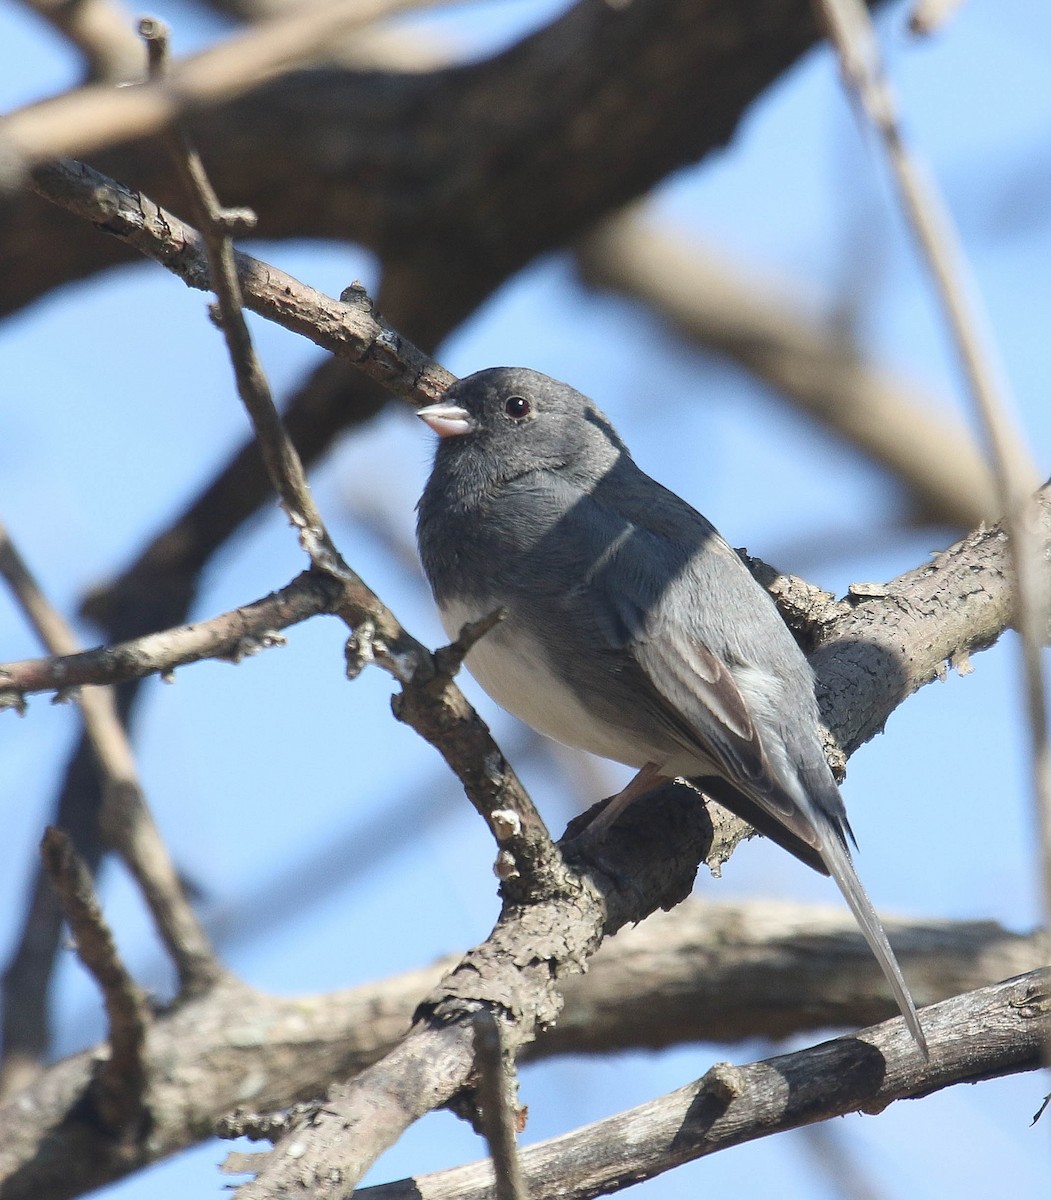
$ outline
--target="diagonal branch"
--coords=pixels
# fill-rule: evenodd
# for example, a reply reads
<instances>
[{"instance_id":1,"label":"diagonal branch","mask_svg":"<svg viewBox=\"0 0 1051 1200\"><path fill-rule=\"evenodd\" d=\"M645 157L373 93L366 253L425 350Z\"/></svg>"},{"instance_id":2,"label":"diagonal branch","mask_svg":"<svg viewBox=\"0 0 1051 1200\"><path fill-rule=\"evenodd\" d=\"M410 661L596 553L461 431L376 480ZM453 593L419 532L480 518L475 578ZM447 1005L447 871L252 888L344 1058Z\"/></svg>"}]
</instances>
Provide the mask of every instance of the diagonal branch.
<instances>
[{"instance_id":1,"label":"diagonal branch","mask_svg":"<svg viewBox=\"0 0 1051 1200\"><path fill-rule=\"evenodd\" d=\"M470 1017L479 1006L499 1005L511 1053L533 1040L540 1026L550 1024L560 1007L562 979L582 970L604 937L657 909L678 903L691 889L697 863L708 854L714 832L696 793L678 783L655 793L641 814L629 812L610 832L596 860L586 837L563 845L568 863L580 873L564 892L521 907L506 904L491 938L471 951L422 1007L415 1025L400 1046L355 1080L334 1090L308 1128L300 1127L279 1140L258 1177L240 1190L241 1200L262 1200L285 1189L310 1188L320 1200L341 1200L349 1195L374 1159L434 1104L461 1104L460 1093L471 1085ZM835 636L814 659L832 732L843 744L860 745L858 720L878 728L907 695L936 675L955 654L990 644L1012 619L1012 593L1002 568L1006 553L1002 531L967 538L929 567L920 568L883 589L886 595L848 608L837 622ZM871 625L880 636L874 647L877 665L859 663L856 650L864 648ZM1043 514L1051 522L1051 510L1044 497ZM995 599L983 594L986 583Z\"/></svg>"},{"instance_id":2,"label":"diagonal branch","mask_svg":"<svg viewBox=\"0 0 1051 1200\"><path fill-rule=\"evenodd\" d=\"M539 813L484 725L452 680L463 657L432 655L402 627L392 612L342 558L314 502L301 459L282 422L254 348L243 313L243 300L230 233L230 214L222 209L199 156L187 141L175 151L201 225L209 281L218 298L217 309L242 402L247 410L269 478L315 567L341 583L344 597L336 611L349 628L347 678L354 678L366 662L385 668L403 687L395 712L439 749L461 779L467 793L497 841L508 887L561 892L565 886L565 867ZM351 288L371 317L375 311L363 287ZM152 42L152 55L161 57L161 35ZM477 639L490 627L482 621L472 635Z\"/></svg>"},{"instance_id":3,"label":"diagonal branch","mask_svg":"<svg viewBox=\"0 0 1051 1200\"><path fill-rule=\"evenodd\" d=\"M237 95L283 69L313 57L332 35L365 25L409 7L419 7L426 0L316 0L312 4L301 6L181 61L167 78L118 89L106 83L90 84L72 92L19 110L5 118L3 137L7 153L30 165L73 153L92 153L130 137L154 134L188 112Z\"/></svg>"},{"instance_id":4,"label":"diagonal branch","mask_svg":"<svg viewBox=\"0 0 1051 1200\"><path fill-rule=\"evenodd\" d=\"M100 1062L89 1097L110 1136L137 1138L145 1124L145 1095L147 1078L143 1056L151 1017L144 996L120 959L111 932L104 919L89 872L76 854L68 835L50 826L45 832L41 847L42 859L60 897L80 958L102 991L107 1015L109 1055Z\"/></svg>"},{"instance_id":5,"label":"diagonal branch","mask_svg":"<svg viewBox=\"0 0 1051 1200\"><path fill-rule=\"evenodd\" d=\"M334 354L348 359L372 379L420 404L436 401L455 378L400 335L379 316L363 287L352 285L337 302L275 267L238 252L234 258L245 304L252 311L306 337ZM33 177L35 190L44 198L91 223L173 272L192 288L210 291L212 284L203 235L147 198L82 163L65 160L39 167Z\"/></svg>"},{"instance_id":6,"label":"diagonal branch","mask_svg":"<svg viewBox=\"0 0 1051 1200\"><path fill-rule=\"evenodd\" d=\"M897 1021L889 1022L811 1048L740 1067L718 1062L700 1080L648 1103L521 1151L522 1170L534 1200L588 1200L656 1176L689 1161L775 1133L857 1111L878 1112L895 1101L923 1096L959 1083L1035 1069L1040 1065L1042 1044L1051 1032L1051 971L1039 970L924 1009L924 1027L931 1039L931 1062L921 1067ZM488 1161L359 1191L360 1200L487 1200L492 1196L493 1172Z\"/></svg>"},{"instance_id":7,"label":"diagonal branch","mask_svg":"<svg viewBox=\"0 0 1051 1200\"><path fill-rule=\"evenodd\" d=\"M208 939L184 893L176 871L148 807L138 775L135 761L111 688L91 689L75 697L103 780L104 795L102 825L112 847L118 851L141 888L160 935L177 968L182 992L194 992L209 987L222 973ZM44 644L57 655L77 654L78 644L71 628L48 602L6 530L0 522L0 573L5 577ZM9 993L4 999L16 1003L19 998Z\"/></svg>"},{"instance_id":8,"label":"diagonal branch","mask_svg":"<svg viewBox=\"0 0 1051 1200\"><path fill-rule=\"evenodd\" d=\"M228 979L209 994L156 1017L146 1046L150 1135L131 1155L86 1137L74 1114L100 1051L94 1047L48 1067L35 1083L0 1109L0 1190L6 1200L60 1200L126 1176L130 1172L204 1139L222 1115L245 1104L244 1081L250 1077L260 1083L250 1102L261 1111L282 1110L322 1094L333 1078L355 1075L398 1043L421 996L437 985L450 962L323 997L269 997ZM559 1022L529 1047L530 1058L672 1045L687 1041L734 1042L770 1033L779 1036L842 1025L853 1027L887 1017L894 1008L879 988L879 974L849 916L838 909L768 902L740 905L689 901L605 942L587 975L566 978L566 1007ZM887 927L923 1000L932 1001L1037 967L1042 962L1039 939L1008 933L991 923L894 922Z\"/></svg>"}]
</instances>

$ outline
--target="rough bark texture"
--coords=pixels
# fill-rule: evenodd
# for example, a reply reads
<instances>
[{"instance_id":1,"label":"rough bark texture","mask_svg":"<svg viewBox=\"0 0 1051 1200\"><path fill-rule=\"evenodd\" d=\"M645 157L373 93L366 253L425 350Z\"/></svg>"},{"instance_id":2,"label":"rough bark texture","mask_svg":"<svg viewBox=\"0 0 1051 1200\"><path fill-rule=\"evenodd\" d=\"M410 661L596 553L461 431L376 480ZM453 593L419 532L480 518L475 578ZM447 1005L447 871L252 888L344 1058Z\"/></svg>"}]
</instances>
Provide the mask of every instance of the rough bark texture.
<instances>
[{"instance_id":1,"label":"rough bark texture","mask_svg":"<svg viewBox=\"0 0 1051 1200\"><path fill-rule=\"evenodd\" d=\"M324 69L299 71L194 117L191 131L226 204L248 205L258 213L260 236L333 238L358 242L378 252L386 270L384 308L405 334L427 346L460 322L494 286L542 251L564 243L602 214L639 195L671 171L726 143L753 99L817 40L810 4L797 0L639 0L626 6L583 0L558 21L491 60L420 74ZM81 225L29 195L9 200L0 245L0 272L6 280L2 311L11 311L55 287L130 258L126 249L85 235ZM136 143L94 157L99 169L179 211L165 154L157 144Z\"/></svg>"},{"instance_id":2,"label":"rough bark texture","mask_svg":"<svg viewBox=\"0 0 1051 1200\"><path fill-rule=\"evenodd\" d=\"M483 1006L500 1020L505 1047L529 1056L790 1032L880 1019L891 1009L858 936L812 914L778 923L768 910L705 912L702 930L677 917L618 939L580 976L604 938L687 895L699 860L725 856L743 829L707 813L694 793L676 787L622 823L599 853L581 837L554 848L531 808L497 809L511 769L489 744L466 703L428 654L398 655L369 622L381 603L361 586L350 665L382 659L406 686L397 715L439 738L501 846L516 848L503 880L504 909L491 936L436 976L430 971L343 996L279 1002L227 980L149 1023L143 1053L145 1128L116 1133L101 1126L92 1091L103 1048L49 1067L1 1112L0 1193L4 1200L74 1196L203 1139L230 1108L276 1109L329 1092L325 1105L280 1141L244 1199L282 1194L347 1195L369 1163L417 1117L440 1103L472 1112L471 1014ZM490 60L415 74L330 68L298 71L194 115L191 128L224 203L252 206L264 238L307 236L361 242L381 259L383 321L353 292L344 304L316 294L263 264L240 261L250 305L367 366L370 383L327 363L293 400L287 421L309 463L321 455L339 430L368 419L383 403L376 381L417 400L437 394L447 376L399 335L430 350L514 271L729 139L752 101L814 42L818 32L804 0L583 0L550 26ZM955 994L1035 965L1033 945L991 927L890 926L920 1001L957 997L930 1017L936 1056L925 1073L896 1023L798 1055L711 1073L698 1084L607 1124L598 1140L585 1130L535 1152L529 1166L537 1196L545 1179L568 1195L591 1196L750 1137L978 1076L1032 1067L1046 1029L1046 980L1036 977L970 997ZM982 531L890 584L837 603L782 579L772 585L814 651L825 719L846 754L871 736L910 693L995 639L1012 621L1012 591L1002 532ZM114 147L93 161L126 187L105 213L95 211L101 187L86 168L42 167L33 193L5 197L0 246L4 312L143 251L201 287L203 259L193 233L157 205L182 211L160 146L144 142ZM206 563L269 493L250 445L89 609L115 641L181 623ZM7 977L31 1017L23 1042L33 1052L59 920L43 901L28 922L24 950L36 962L33 982ZM100 858L98 781L83 747L74 758L59 811L94 867ZM121 680L160 668L138 645L120 656L105 650L80 665L85 681L104 663ZM471 1195L481 1176L472 1170L421 1186L418 1195ZM236 654L237 610L215 636L180 662L209 653ZM58 685L55 663L23 665L11 688ZM332 609L336 597L323 587L287 619Z\"/></svg>"},{"instance_id":3,"label":"rough bark texture","mask_svg":"<svg viewBox=\"0 0 1051 1200\"><path fill-rule=\"evenodd\" d=\"M239 1108L264 1113L318 1098L333 1078L351 1079L399 1044L421 1000L457 961L450 961L346 992L289 999L268 996L228 980L213 992L155 1020L148 1033L146 1051L148 1137L124 1142L105 1135L79 1103L106 1048L96 1047L48 1068L35 1083L0 1109L0 1194L7 1200L69 1197L116 1179L210 1136L222 1115ZM840 911L778 904L714 905L690 902L620 934L599 951L588 973L564 979L565 1005L556 1023L528 1049L530 1059L565 1053L605 1053L638 1046L656 1047L697 1039L734 1042L766 1032L775 1036L841 1024L854 1026L892 1015L893 1005L849 916ZM889 931L921 1004L1034 968L1040 961L1040 943L987 924L889 922Z\"/></svg>"}]
</instances>

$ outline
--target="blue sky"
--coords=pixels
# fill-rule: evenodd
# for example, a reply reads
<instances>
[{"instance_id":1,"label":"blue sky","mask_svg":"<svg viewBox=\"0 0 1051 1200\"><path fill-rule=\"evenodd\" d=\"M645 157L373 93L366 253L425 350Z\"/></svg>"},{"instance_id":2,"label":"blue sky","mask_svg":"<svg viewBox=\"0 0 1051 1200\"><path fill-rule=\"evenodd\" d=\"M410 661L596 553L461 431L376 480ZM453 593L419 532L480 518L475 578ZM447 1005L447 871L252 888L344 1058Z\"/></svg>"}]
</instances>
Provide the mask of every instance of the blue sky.
<instances>
[{"instance_id":1,"label":"blue sky","mask_svg":"<svg viewBox=\"0 0 1051 1200\"><path fill-rule=\"evenodd\" d=\"M288 645L239 665L202 664L150 685L137 740L145 788L178 862L203 891L205 915L223 926L223 958L252 984L282 993L311 992L384 977L484 938L496 915L490 840L434 751L389 717L390 680L371 670L349 685L342 677L341 626L324 620L289 631ZM899 491L852 451L796 416L740 371L684 346L635 305L583 290L566 255L550 255L521 272L441 349L442 362L459 375L496 363L525 363L571 382L605 407L645 469L707 513L732 542L841 594L853 580L888 580L954 539L947 530L903 527ZM0 514L55 602L69 613L86 587L116 571L207 480L247 430L204 299L149 263L65 289L0 327ZM863 345L971 419L945 329L878 162L843 98L830 55L813 52L754 107L729 148L659 189L655 212L745 265L782 277L819 311L851 307ZM907 121L954 213L1033 455L1047 475L1051 434L1047 397L1051 261L1051 10L1017 1L972 2L936 40L911 40L899 5L883 16L880 30ZM1014 642L975 657L975 674L932 685L910 699L852 760L844 793L861 848L858 868L878 907L919 916L990 918L1024 931L1037 919L1033 839ZM843 1118L832 1129L884 1198L978 1197L1015 1189L1037 1195L1046 1176L1046 1132L1028 1128L1047 1081L1033 1074L954 1090L871 1117ZM414 504L429 467L430 435L407 412L392 408L315 472L316 494L344 554L417 636L437 645L443 635L422 581L359 514L378 497L388 510L391 536L411 545ZM698 1046L600 1061L572 1059L525 1068L521 1095L531 1110L526 1142L555 1134L682 1085L722 1057L747 1062L771 1046ZM37 698L25 718L0 720L7 858L0 882L0 954L15 936L29 867L77 716ZM700 1188L813 1200L836 1195L813 1167L803 1135L787 1135L702 1161L632 1191L650 1200ZM274 504L210 569L194 615L206 616L273 590L303 566L295 541ZM72 83L76 66L57 38L19 7L0 8L0 102L8 108ZM719 899L766 895L838 902L829 885L775 848L752 843L699 892ZM434 1114L377 1165L374 1181L477 1158L481 1144L450 1115ZM419 27L479 54L558 7L517 3L466 6ZM99 1194L130 1199L227 1194L214 1166L225 1150L213 1143ZM108 870L102 893L126 958L144 982L163 991L170 983L138 900L120 869ZM333 295L354 278L374 279L372 259L347 247L281 243L252 250ZM66 1053L103 1032L95 990L69 957L61 968L55 1006ZM253 318L261 356L279 395L320 358L315 347ZM244 906L327 853L337 860L307 898L270 894L281 921L260 934ZM545 755L532 749L514 760L556 830L573 810ZM37 652L7 598L0 595L0 660ZM464 685L508 751L531 743L468 681ZM191 9L159 4L185 50L217 29L193 24Z\"/></svg>"}]
</instances>

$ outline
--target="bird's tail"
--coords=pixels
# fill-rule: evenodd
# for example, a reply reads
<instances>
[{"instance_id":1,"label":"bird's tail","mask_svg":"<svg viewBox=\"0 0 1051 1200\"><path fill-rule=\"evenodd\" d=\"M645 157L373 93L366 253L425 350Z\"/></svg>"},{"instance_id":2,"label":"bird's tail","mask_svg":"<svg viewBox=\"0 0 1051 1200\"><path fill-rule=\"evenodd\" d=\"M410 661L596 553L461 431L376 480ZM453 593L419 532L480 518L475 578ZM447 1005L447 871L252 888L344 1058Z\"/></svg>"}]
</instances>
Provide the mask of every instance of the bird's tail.
<instances>
[{"instance_id":1,"label":"bird's tail","mask_svg":"<svg viewBox=\"0 0 1051 1200\"><path fill-rule=\"evenodd\" d=\"M908 1028L925 1060L929 1058L928 1045L922 1029L917 1011L897 960L891 948L881 922L855 870L849 850L844 841L829 830L819 851L822 859L850 907L869 946L882 969Z\"/></svg>"}]
</instances>

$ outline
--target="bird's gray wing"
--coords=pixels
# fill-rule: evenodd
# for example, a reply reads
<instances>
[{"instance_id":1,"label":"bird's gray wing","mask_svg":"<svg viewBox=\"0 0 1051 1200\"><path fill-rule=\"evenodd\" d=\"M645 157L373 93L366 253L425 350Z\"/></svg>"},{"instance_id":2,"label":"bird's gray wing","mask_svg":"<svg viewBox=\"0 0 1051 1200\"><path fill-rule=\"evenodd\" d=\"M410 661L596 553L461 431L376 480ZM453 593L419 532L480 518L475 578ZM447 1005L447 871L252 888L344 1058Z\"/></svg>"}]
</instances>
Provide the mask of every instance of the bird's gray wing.
<instances>
[{"instance_id":1,"label":"bird's gray wing","mask_svg":"<svg viewBox=\"0 0 1051 1200\"><path fill-rule=\"evenodd\" d=\"M566 681L617 724L643 730L648 744L682 748L715 798L810 865L834 876L887 978L913 1036L926 1055L926 1045L913 1002L879 920L852 865L845 810L816 735L818 718L809 668L771 602L715 528L679 498L645 478L631 463L577 498L557 497L558 543L542 538L510 566L515 572L526 568L533 618L543 623L546 640L555 642ZM568 590L558 584L568 575L580 581ZM551 581L548 590L536 583L545 576Z\"/></svg>"},{"instance_id":2,"label":"bird's gray wing","mask_svg":"<svg viewBox=\"0 0 1051 1200\"><path fill-rule=\"evenodd\" d=\"M749 802L748 808L732 802L726 805L778 840L778 830L783 830L811 851L805 859L812 864L823 843L822 828L827 822L815 818L808 795L791 781L782 783L764 745L762 737L733 674L709 648L680 627L661 631L636 641L631 650L646 682L641 699L652 719L658 720L683 749L713 763L716 774L724 779ZM799 847L788 846L796 854Z\"/></svg>"},{"instance_id":3,"label":"bird's gray wing","mask_svg":"<svg viewBox=\"0 0 1051 1200\"><path fill-rule=\"evenodd\" d=\"M926 1059L927 1045L914 1004L880 920L854 868L847 841L848 828L832 776L819 780L820 789L812 792L799 779L791 792L780 781L732 673L713 653L677 626L636 642L633 651L649 686L649 708L686 747L694 747L715 762L728 787L709 787L716 799L811 865L833 877L849 905L890 986L906 1024Z\"/></svg>"},{"instance_id":4,"label":"bird's gray wing","mask_svg":"<svg viewBox=\"0 0 1051 1200\"><path fill-rule=\"evenodd\" d=\"M818 856L822 824L813 820L791 749L772 759L783 747L775 715L756 714L728 664L752 665L752 677L770 671L770 708L814 706L812 683L804 660L772 603L714 527L686 503L626 463L589 492L558 494L549 482L546 490L559 514L559 537L538 542L536 556L514 564L532 580L551 579L557 612L535 605L534 618L543 622L547 639L569 635L556 657L591 704L647 728L647 740L697 759L692 775L724 778L746 801L728 806L819 870L826 869ZM831 825L840 828L842 807L831 779ZM575 574L575 587L560 593L555 582Z\"/></svg>"}]
</instances>

